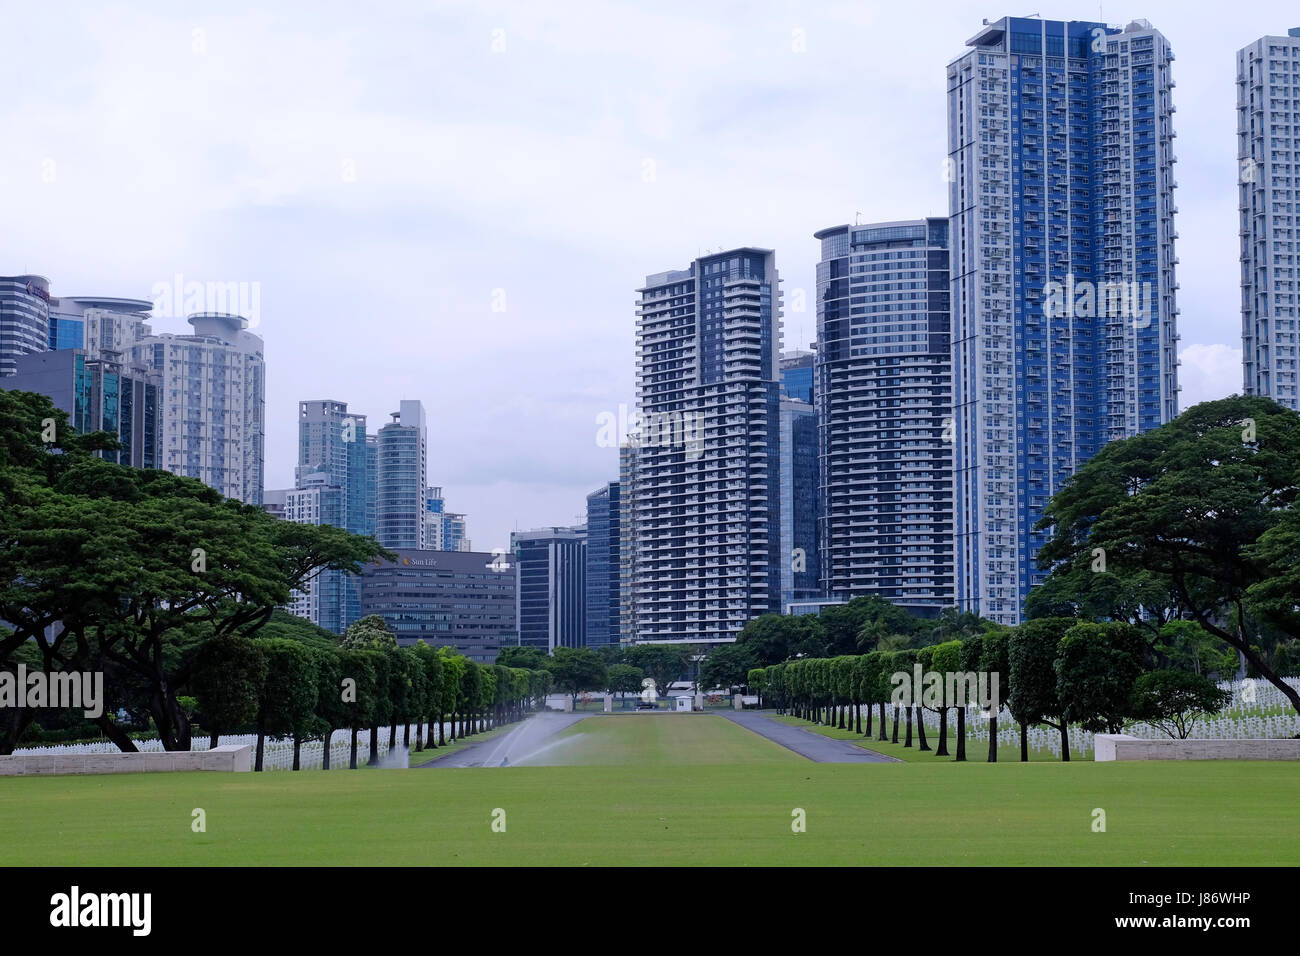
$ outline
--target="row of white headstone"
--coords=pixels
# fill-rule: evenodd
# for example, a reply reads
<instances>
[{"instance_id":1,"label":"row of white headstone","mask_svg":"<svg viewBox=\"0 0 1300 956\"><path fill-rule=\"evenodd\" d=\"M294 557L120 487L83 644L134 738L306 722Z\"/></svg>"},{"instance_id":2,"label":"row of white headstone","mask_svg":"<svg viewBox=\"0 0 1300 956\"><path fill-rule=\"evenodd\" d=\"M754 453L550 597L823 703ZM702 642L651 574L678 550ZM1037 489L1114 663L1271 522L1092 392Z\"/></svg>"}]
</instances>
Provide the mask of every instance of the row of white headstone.
<instances>
[{"instance_id":1,"label":"row of white headstone","mask_svg":"<svg viewBox=\"0 0 1300 956\"><path fill-rule=\"evenodd\" d=\"M1267 682L1255 678L1240 681L1222 682L1218 685L1232 694L1232 700L1219 713L1195 720L1190 725L1189 737L1205 739L1272 739L1293 737L1300 733L1300 717L1280 690ZM1027 736L1030 748L1060 756L1061 742L1060 732L1054 728L1038 725L1029 728ZM967 740L987 743L989 734L989 718L976 706L967 707ZM998 714L998 745L1019 747L1020 729L1005 706ZM1068 731L1072 755L1088 755L1094 750L1094 733L1072 726ZM1133 722L1125 725L1124 734L1145 739L1156 739L1169 737L1161 728L1142 722ZM937 712L922 710L926 733L938 733L940 717ZM892 734L893 706L887 705L888 732ZM1300 691L1300 678L1284 678L1287 684ZM950 710L948 717L949 731L956 727L955 713ZM900 712L900 740L905 715Z\"/></svg>"}]
</instances>

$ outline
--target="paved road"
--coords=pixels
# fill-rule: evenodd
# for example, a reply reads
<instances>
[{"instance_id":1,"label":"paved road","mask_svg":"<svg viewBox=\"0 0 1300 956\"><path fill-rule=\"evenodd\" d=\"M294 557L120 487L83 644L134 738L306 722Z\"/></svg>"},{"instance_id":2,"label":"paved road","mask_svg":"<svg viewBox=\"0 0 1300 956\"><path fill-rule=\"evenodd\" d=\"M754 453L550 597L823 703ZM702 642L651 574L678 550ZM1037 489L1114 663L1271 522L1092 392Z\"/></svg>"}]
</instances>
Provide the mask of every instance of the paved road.
<instances>
[{"instance_id":1,"label":"paved road","mask_svg":"<svg viewBox=\"0 0 1300 956\"><path fill-rule=\"evenodd\" d=\"M541 713L531 717L505 734L477 743L471 743L454 754L419 765L419 768L437 769L442 768L491 767L508 766L518 764L545 745L548 740L573 724L590 716L585 713Z\"/></svg>"},{"instance_id":2,"label":"paved road","mask_svg":"<svg viewBox=\"0 0 1300 956\"><path fill-rule=\"evenodd\" d=\"M894 758L865 749L848 740L839 740L793 725L785 724L757 711L740 711L722 712L714 711L724 717L815 762L835 763L884 762L899 762Z\"/></svg>"}]
</instances>

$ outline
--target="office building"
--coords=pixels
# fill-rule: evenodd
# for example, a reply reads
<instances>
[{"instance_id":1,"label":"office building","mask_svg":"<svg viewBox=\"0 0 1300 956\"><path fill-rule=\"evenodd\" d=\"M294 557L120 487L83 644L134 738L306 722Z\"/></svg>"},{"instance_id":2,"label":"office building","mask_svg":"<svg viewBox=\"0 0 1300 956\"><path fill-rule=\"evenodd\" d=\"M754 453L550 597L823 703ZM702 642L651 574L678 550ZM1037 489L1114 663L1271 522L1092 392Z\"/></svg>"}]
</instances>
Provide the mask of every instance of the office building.
<instances>
[{"instance_id":1,"label":"office building","mask_svg":"<svg viewBox=\"0 0 1300 956\"><path fill-rule=\"evenodd\" d=\"M1268 397L1292 410L1300 410L1300 297L1300 117L1300 28L1291 28L1286 36L1266 36L1237 52L1237 99L1244 392Z\"/></svg>"},{"instance_id":2,"label":"office building","mask_svg":"<svg viewBox=\"0 0 1300 956\"><path fill-rule=\"evenodd\" d=\"M585 571L587 546L585 525L577 528L558 527L511 533L516 595L516 616L519 644L549 653L560 647L583 647L586 635Z\"/></svg>"},{"instance_id":3,"label":"office building","mask_svg":"<svg viewBox=\"0 0 1300 956\"><path fill-rule=\"evenodd\" d=\"M633 501L637 479L637 447L629 441L620 444L619 499L619 604L618 631L620 644L634 643L637 637L636 618L636 603L633 599L634 591L636 547L636 531Z\"/></svg>"},{"instance_id":4,"label":"office building","mask_svg":"<svg viewBox=\"0 0 1300 956\"><path fill-rule=\"evenodd\" d=\"M466 518L464 514L447 512L441 487L432 487L426 490L425 534L427 550L444 551L472 551L472 545L467 536Z\"/></svg>"},{"instance_id":5,"label":"office building","mask_svg":"<svg viewBox=\"0 0 1300 956\"><path fill-rule=\"evenodd\" d=\"M1009 17L984 25L948 69L956 575L957 605L1007 625L1019 622L1027 592L1045 577L1035 558L1049 532L1033 530L1049 499L1075 470L1108 442L1153 428L1175 417L1178 402L1177 359L1171 52L1167 39L1143 20L1119 29L1096 23Z\"/></svg>"},{"instance_id":6,"label":"office building","mask_svg":"<svg viewBox=\"0 0 1300 956\"><path fill-rule=\"evenodd\" d=\"M586 590L586 647L620 644L620 579L621 557L620 518L620 482L609 482L587 496L587 542L585 580Z\"/></svg>"},{"instance_id":7,"label":"office building","mask_svg":"<svg viewBox=\"0 0 1300 956\"><path fill-rule=\"evenodd\" d=\"M43 277L32 275L0 276L0 377L12 375L17 371L17 360L20 356L48 350L49 344L49 281Z\"/></svg>"},{"instance_id":8,"label":"office building","mask_svg":"<svg viewBox=\"0 0 1300 956\"><path fill-rule=\"evenodd\" d=\"M792 350L782 354L780 362L780 379L782 396L799 400L810 405L814 404L814 385L816 354L814 350Z\"/></svg>"},{"instance_id":9,"label":"office building","mask_svg":"<svg viewBox=\"0 0 1300 956\"><path fill-rule=\"evenodd\" d=\"M932 218L866 225L841 225L816 232L823 249L817 269L818 339L817 364L821 500L820 539L822 546L821 585L826 595L846 600L867 595L879 596L924 617L954 603L953 496L951 428L951 389L948 220Z\"/></svg>"},{"instance_id":10,"label":"office building","mask_svg":"<svg viewBox=\"0 0 1300 956\"><path fill-rule=\"evenodd\" d=\"M68 423L78 434L104 430L114 435L121 446L117 451L97 451L98 456L117 463L142 468L159 468L160 428L159 388L154 377L141 368L124 364L112 357L88 358L85 350L80 348L31 353L15 358L15 374L0 381L0 387L43 394L68 415Z\"/></svg>"},{"instance_id":11,"label":"office building","mask_svg":"<svg viewBox=\"0 0 1300 956\"><path fill-rule=\"evenodd\" d=\"M742 248L700 257L686 269L649 275L640 291L637 324L639 420L636 481L629 498L636 530L632 600L638 641L705 643L731 641L749 619L779 609L782 565L779 506L780 290L774 255L769 249Z\"/></svg>"},{"instance_id":12,"label":"office building","mask_svg":"<svg viewBox=\"0 0 1300 956\"><path fill-rule=\"evenodd\" d=\"M366 566L361 577L361 600L363 615L379 614L404 646L422 640L429 645L453 647L477 663L493 664L501 647L517 644L514 569L498 570L491 553L473 552L440 552L397 549L397 561Z\"/></svg>"}]
</instances>

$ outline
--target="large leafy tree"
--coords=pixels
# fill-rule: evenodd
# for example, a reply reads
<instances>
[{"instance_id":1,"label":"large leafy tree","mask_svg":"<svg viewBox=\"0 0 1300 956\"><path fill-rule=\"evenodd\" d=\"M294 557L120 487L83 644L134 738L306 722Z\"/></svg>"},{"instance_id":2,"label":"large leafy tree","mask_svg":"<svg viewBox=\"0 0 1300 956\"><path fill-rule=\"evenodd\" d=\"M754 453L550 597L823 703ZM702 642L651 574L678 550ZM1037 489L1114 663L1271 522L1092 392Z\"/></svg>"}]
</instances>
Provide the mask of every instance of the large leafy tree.
<instances>
[{"instance_id":1,"label":"large leafy tree","mask_svg":"<svg viewBox=\"0 0 1300 956\"><path fill-rule=\"evenodd\" d=\"M259 695L266 678L267 660L262 645L238 635L224 635L204 642L196 654L191 685L197 700L203 727L210 733L210 747L216 747L220 734L234 732L255 722L258 713Z\"/></svg>"},{"instance_id":2,"label":"large leafy tree","mask_svg":"<svg viewBox=\"0 0 1300 956\"><path fill-rule=\"evenodd\" d=\"M1057 696L1063 708L1064 721L1077 724L1087 731L1117 733L1122 730L1124 720L1132 715L1134 684L1144 669L1148 648L1137 627L1121 622L1081 623L1071 628L1059 641L1053 666L1057 676Z\"/></svg>"},{"instance_id":3,"label":"large leafy tree","mask_svg":"<svg viewBox=\"0 0 1300 956\"><path fill-rule=\"evenodd\" d=\"M1300 611L1295 584L1300 584L1300 518L1294 513L1300 475L1300 416L1260 396L1238 396L1193 406L1175 420L1146 433L1111 443L1079 469L1051 500L1038 527L1054 533L1039 554L1040 565L1056 575L1078 580L1102 558L1108 573L1152 576L1175 599L1182 614L1237 650L1300 711L1300 692L1285 683L1258 651L1248 623L1252 611L1286 633L1300 636Z\"/></svg>"},{"instance_id":4,"label":"large leafy tree","mask_svg":"<svg viewBox=\"0 0 1300 956\"><path fill-rule=\"evenodd\" d=\"M1231 693L1220 689L1208 678L1190 671L1173 669L1147 672L1136 679L1133 695L1133 716L1150 723L1172 737L1184 739L1188 737L1194 720L1203 715L1217 713L1231 700Z\"/></svg>"},{"instance_id":5,"label":"large leafy tree","mask_svg":"<svg viewBox=\"0 0 1300 956\"><path fill-rule=\"evenodd\" d=\"M256 758L254 770L261 771L264 767L264 742L267 735L274 738L290 736L294 739L293 770L300 770L300 744L313 730L318 693L317 663L310 648L300 642L276 638L258 639L256 643L266 662L266 672L258 693Z\"/></svg>"},{"instance_id":6,"label":"large leafy tree","mask_svg":"<svg viewBox=\"0 0 1300 956\"><path fill-rule=\"evenodd\" d=\"M1045 723L1060 731L1062 760L1070 760L1068 722L1064 716L1065 708L1059 697L1055 664L1058 646L1062 638L1077 622L1070 618L1040 618L1023 622L1012 629L1008 645L1008 656L1011 678L1011 693L1008 704L1012 715L1021 725L1021 761L1028 761L1027 728L1030 724Z\"/></svg>"},{"instance_id":7,"label":"large leafy tree","mask_svg":"<svg viewBox=\"0 0 1300 956\"><path fill-rule=\"evenodd\" d=\"M363 562L386 553L375 542L331 527L301 525L276 520L262 509L226 499L200 482L165 472L121 466L93 456L96 444L112 444L100 436L76 436L66 426L66 417L42 397L4 391L0 403L0 515L0 617L14 625L14 635L0 643L0 662L25 640L35 641L47 670L103 667L116 678L109 692L121 695L125 687L142 700L166 750L189 749L189 718L176 699L192 675L193 653L174 654L176 635L190 633L210 639L229 634L252 634L322 569L357 570ZM44 441L47 421L53 421L57 439L52 449Z\"/></svg>"},{"instance_id":8,"label":"large leafy tree","mask_svg":"<svg viewBox=\"0 0 1300 956\"><path fill-rule=\"evenodd\" d=\"M577 694L583 691L603 689L607 683L607 675L605 666L599 655L587 648L574 648L560 647L555 650L550 667L557 689L569 694L576 700Z\"/></svg>"},{"instance_id":9,"label":"large leafy tree","mask_svg":"<svg viewBox=\"0 0 1300 956\"><path fill-rule=\"evenodd\" d=\"M748 673L756 664L756 658L748 647L732 643L719 645L713 648L700 667L700 685L705 688L721 687L725 690L746 685L748 678Z\"/></svg>"},{"instance_id":10,"label":"large leafy tree","mask_svg":"<svg viewBox=\"0 0 1300 956\"><path fill-rule=\"evenodd\" d=\"M624 655L626 663L639 668L648 676L654 679L658 693L663 694L667 692L671 683L677 680L686 672L689 665L688 652L680 645L668 645L643 644L629 647ZM558 689L564 689L564 684L557 669L552 667ZM558 648L555 655L558 660L560 652Z\"/></svg>"},{"instance_id":11,"label":"large leafy tree","mask_svg":"<svg viewBox=\"0 0 1300 956\"><path fill-rule=\"evenodd\" d=\"M737 636L736 645L748 648L761 666L769 666L799 657L818 657L826 653L826 642L817 615L784 615L772 613L759 616L748 621ZM628 662L641 666L633 657L637 647L628 649Z\"/></svg>"}]
</instances>

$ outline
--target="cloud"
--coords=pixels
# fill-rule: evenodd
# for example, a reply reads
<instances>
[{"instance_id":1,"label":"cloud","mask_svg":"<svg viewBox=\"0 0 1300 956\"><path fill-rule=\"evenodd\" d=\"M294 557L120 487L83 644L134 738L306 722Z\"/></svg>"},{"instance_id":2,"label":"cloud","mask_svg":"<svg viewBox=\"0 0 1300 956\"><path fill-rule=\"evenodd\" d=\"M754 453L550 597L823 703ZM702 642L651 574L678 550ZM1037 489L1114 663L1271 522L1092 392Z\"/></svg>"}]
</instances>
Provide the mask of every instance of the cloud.
<instances>
[{"instance_id":1,"label":"cloud","mask_svg":"<svg viewBox=\"0 0 1300 956\"><path fill-rule=\"evenodd\" d=\"M1180 412L1202 402L1243 393L1242 349L1222 344L1192 344L1180 351L1179 383L1181 387L1179 406Z\"/></svg>"}]
</instances>

